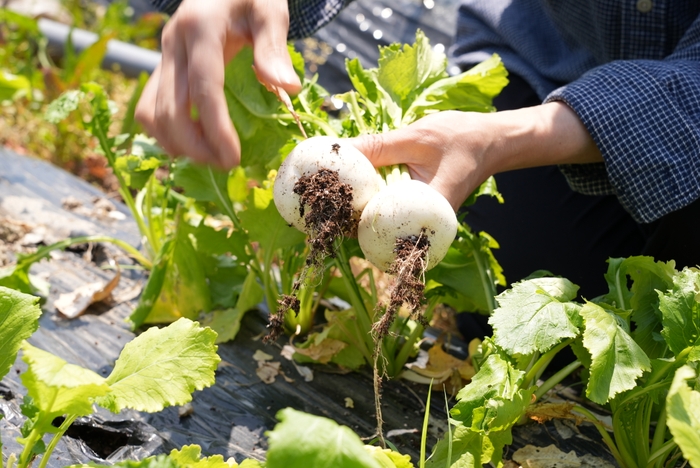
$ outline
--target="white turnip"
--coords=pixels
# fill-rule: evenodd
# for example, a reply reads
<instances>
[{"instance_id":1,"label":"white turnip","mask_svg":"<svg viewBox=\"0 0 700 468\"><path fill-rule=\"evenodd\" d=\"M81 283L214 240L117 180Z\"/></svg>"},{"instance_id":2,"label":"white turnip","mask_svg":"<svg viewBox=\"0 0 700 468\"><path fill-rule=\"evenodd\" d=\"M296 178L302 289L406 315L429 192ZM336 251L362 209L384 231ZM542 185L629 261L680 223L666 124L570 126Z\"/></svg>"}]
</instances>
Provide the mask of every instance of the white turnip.
<instances>
[{"instance_id":1,"label":"white turnip","mask_svg":"<svg viewBox=\"0 0 700 468\"><path fill-rule=\"evenodd\" d=\"M429 270L439 263L446 254L456 234L458 222L454 211L449 203L441 194L423 182L403 179L396 182L391 182L370 200L363 211L358 228L358 240L367 260L383 271L387 271L396 258L396 247L397 239L404 239L416 241L422 236L430 243L422 270Z\"/></svg>"},{"instance_id":2,"label":"white turnip","mask_svg":"<svg viewBox=\"0 0 700 468\"><path fill-rule=\"evenodd\" d=\"M279 169L274 186L274 198L278 211L287 222L303 232L313 235L312 230L319 228L303 217L313 207L302 204L303 193L300 194L300 179L313 176L323 169L337 173L338 182L351 188L351 202L352 218L358 220L364 206L381 189L381 179L368 159L348 141L344 139L322 136L307 139L298 144L287 157ZM325 200L334 203L331 199Z\"/></svg>"}]
</instances>

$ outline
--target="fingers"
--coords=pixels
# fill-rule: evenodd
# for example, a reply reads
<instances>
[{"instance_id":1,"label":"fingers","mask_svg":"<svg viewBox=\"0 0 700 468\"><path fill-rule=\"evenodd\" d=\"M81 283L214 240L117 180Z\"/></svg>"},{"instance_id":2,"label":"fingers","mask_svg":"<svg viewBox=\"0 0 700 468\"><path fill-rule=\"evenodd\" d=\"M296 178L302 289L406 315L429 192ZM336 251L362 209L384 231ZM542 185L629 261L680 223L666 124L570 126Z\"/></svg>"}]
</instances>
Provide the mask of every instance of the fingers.
<instances>
[{"instance_id":1,"label":"fingers","mask_svg":"<svg viewBox=\"0 0 700 468\"><path fill-rule=\"evenodd\" d=\"M200 17L190 15L193 9L184 9L175 15L164 31L162 46L163 52L161 62L149 80L137 107L136 116L151 136L155 137L167 152L173 156L186 155L198 162L211 164L228 169L239 163L240 157L240 145L230 120L223 90L225 28L218 28L219 34L213 33L217 28L206 29L207 25ZM191 111L195 107L200 119L193 118Z\"/></svg>"},{"instance_id":2,"label":"fingers","mask_svg":"<svg viewBox=\"0 0 700 468\"><path fill-rule=\"evenodd\" d=\"M198 110L199 122L205 142L211 153L212 161L222 167L230 168L240 163L240 143L231 121L224 93L224 75L225 71L224 54L224 38L216 37L216 31L209 31L203 30L197 37L187 41L186 45L189 64L187 72L189 83L189 101Z\"/></svg>"},{"instance_id":3,"label":"fingers","mask_svg":"<svg viewBox=\"0 0 700 468\"><path fill-rule=\"evenodd\" d=\"M412 156L416 142L407 131L400 129L389 132L380 134L362 135L352 139L352 144L360 150L372 163L376 167L388 166L396 164L410 164L414 161Z\"/></svg>"},{"instance_id":4,"label":"fingers","mask_svg":"<svg viewBox=\"0 0 700 468\"><path fill-rule=\"evenodd\" d=\"M287 46L287 37L289 26L289 15L286 1L272 0L264 0L256 3L252 6L249 20L254 49L254 63L258 76L265 84L282 87L287 93L296 94L301 90L301 82L293 67Z\"/></svg>"}]
</instances>

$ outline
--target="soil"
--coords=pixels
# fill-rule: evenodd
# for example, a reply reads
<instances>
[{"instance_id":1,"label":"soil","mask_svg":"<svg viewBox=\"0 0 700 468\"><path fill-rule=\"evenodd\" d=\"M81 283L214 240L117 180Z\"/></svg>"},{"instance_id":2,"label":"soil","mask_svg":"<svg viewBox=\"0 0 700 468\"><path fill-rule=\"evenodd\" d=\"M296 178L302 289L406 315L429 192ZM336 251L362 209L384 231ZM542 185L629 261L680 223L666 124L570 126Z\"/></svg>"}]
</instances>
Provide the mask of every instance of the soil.
<instances>
[{"instance_id":1,"label":"soil","mask_svg":"<svg viewBox=\"0 0 700 468\"><path fill-rule=\"evenodd\" d=\"M352 205L353 199L353 190L351 186L340 181L338 172L327 169L321 169L316 173L309 176L301 176L294 187L294 192L300 196L300 214L304 219L305 225L311 233L309 237L310 254L307 260L307 265L322 266L325 257L335 257L334 241L343 236L355 237L357 230L357 222Z\"/></svg>"},{"instance_id":2,"label":"soil","mask_svg":"<svg viewBox=\"0 0 700 468\"><path fill-rule=\"evenodd\" d=\"M344 236L356 237L358 220L353 209L353 190L351 185L340 182L338 171L323 168L311 175L300 177L292 190L300 197L299 210L309 234L308 242L310 251L306 261L306 266L293 286L291 295L283 295L276 313L270 316L269 334L265 337L265 341L275 340L283 331L284 314L291 309L298 314L299 310L299 301L295 295L311 271L323 271L324 262L327 257L335 257L335 241Z\"/></svg>"}]
</instances>

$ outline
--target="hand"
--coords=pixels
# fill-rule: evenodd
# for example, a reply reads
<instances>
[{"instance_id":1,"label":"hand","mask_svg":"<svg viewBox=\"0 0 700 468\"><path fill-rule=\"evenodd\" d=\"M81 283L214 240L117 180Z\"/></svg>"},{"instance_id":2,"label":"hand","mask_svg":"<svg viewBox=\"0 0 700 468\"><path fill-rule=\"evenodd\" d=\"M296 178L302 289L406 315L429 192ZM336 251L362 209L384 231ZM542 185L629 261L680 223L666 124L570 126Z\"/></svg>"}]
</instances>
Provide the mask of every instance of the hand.
<instances>
[{"instance_id":1,"label":"hand","mask_svg":"<svg viewBox=\"0 0 700 468\"><path fill-rule=\"evenodd\" d=\"M553 102L542 105L517 110L486 114L469 112L446 111L428 115L406 127L381 134L359 136L352 142L377 167L406 163L412 178L428 183L445 197L456 211L471 193L491 175L509 170L547 165L601 162L602 157L587 130L578 117L565 103Z\"/></svg>"},{"instance_id":2,"label":"hand","mask_svg":"<svg viewBox=\"0 0 700 468\"><path fill-rule=\"evenodd\" d=\"M301 83L293 68L287 48L287 36L289 25L287 2L274 0L183 0L176 12L167 24L162 35L162 60L147 83L136 109L136 118L150 135L156 138L168 153L174 156L185 155L198 162L212 164L228 169L240 163L240 142L230 119L223 89L225 65L246 45L253 45L255 68L260 79L270 85L280 87L293 95L301 89ZM198 120L192 118L192 108L197 108Z\"/></svg>"},{"instance_id":3,"label":"hand","mask_svg":"<svg viewBox=\"0 0 700 468\"><path fill-rule=\"evenodd\" d=\"M429 115L406 127L385 133L361 136L353 140L353 144L377 167L399 164L407 165L412 178L427 183L444 195L455 210L459 207L475 187L488 177L482 164L484 153L477 128L470 120L478 120L479 114L448 111ZM454 129L469 129L460 132Z\"/></svg>"}]
</instances>

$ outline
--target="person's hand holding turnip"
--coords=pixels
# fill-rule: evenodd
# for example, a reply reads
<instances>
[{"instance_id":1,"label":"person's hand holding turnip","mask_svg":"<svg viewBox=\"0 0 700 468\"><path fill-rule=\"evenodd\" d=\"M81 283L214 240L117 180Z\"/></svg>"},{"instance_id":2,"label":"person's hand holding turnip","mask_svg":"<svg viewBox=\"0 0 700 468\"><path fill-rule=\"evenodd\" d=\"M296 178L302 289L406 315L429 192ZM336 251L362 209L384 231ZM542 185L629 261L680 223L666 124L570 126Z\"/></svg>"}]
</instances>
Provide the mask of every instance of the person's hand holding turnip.
<instances>
[{"instance_id":1,"label":"person's hand holding turnip","mask_svg":"<svg viewBox=\"0 0 700 468\"><path fill-rule=\"evenodd\" d=\"M603 159L585 127L574 112L566 105L559 101L538 106L489 114L449 111L429 115L406 127L381 134L360 136L351 141L376 166L386 166L394 164L407 164L412 178L428 183L445 197L456 210L479 185L491 175L509 170L547 165L597 162Z\"/></svg>"},{"instance_id":2,"label":"person's hand holding turnip","mask_svg":"<svg viewBox=\"0 0 700 468\"><path fill-rule=\"evenodd\" d=\"M198 162L213 164L223 168L231 168L240 162L240 142L230 119L223 89L225 64L246 45L253 45L256 71L263 82L283 89L292 94L300 90L301 84L292 66L287 47L287 35L289 24L287 1L266 0L184 0L166 26L162 36L162 61L154 72L145 88L136 110L136 117L150 135L154 136L170 155L186 155ZM193 118L191 110L197 108L198 118Z\"/></svg>"}]
</instances>

